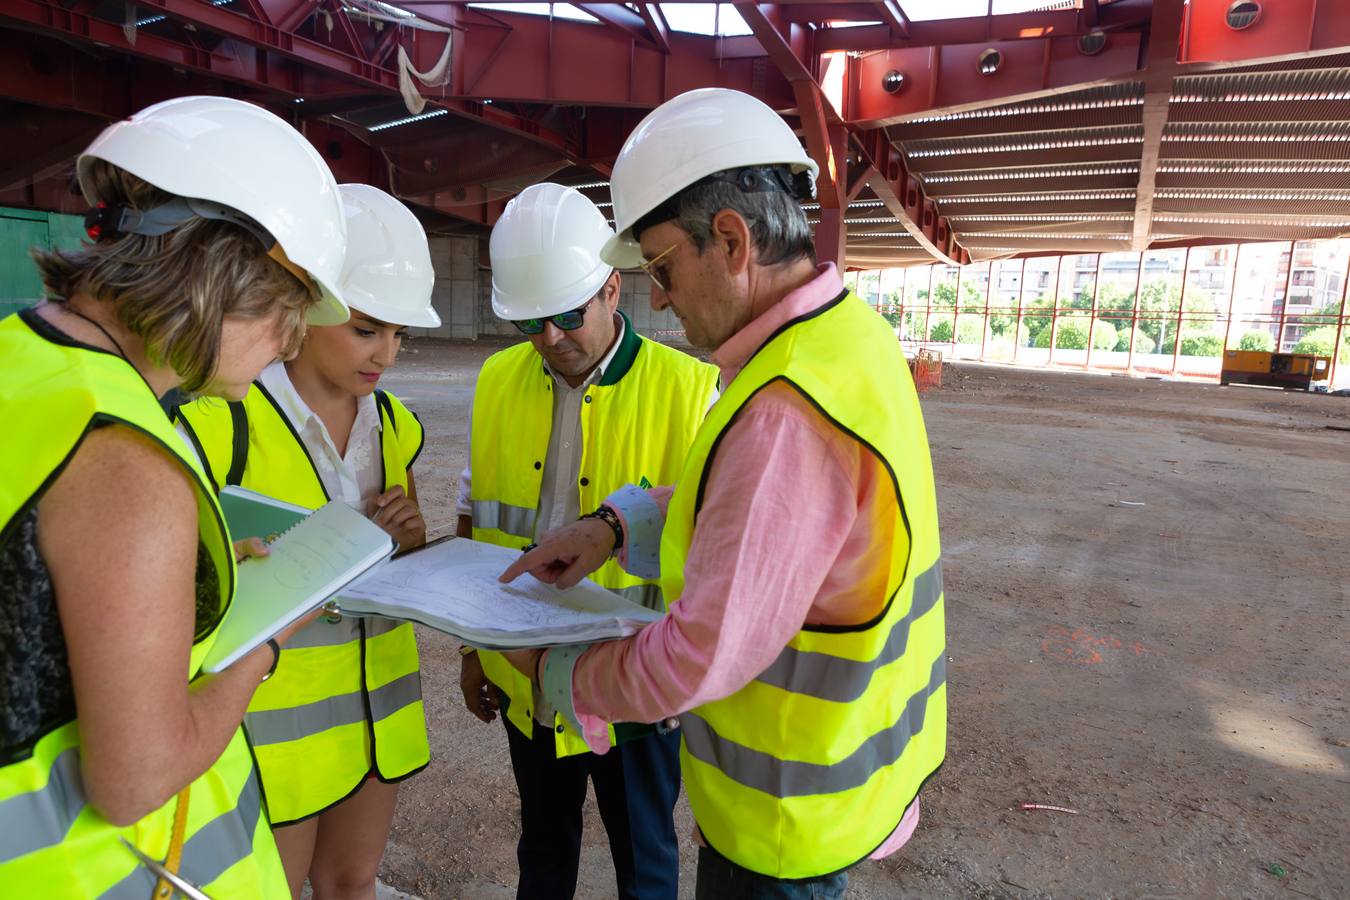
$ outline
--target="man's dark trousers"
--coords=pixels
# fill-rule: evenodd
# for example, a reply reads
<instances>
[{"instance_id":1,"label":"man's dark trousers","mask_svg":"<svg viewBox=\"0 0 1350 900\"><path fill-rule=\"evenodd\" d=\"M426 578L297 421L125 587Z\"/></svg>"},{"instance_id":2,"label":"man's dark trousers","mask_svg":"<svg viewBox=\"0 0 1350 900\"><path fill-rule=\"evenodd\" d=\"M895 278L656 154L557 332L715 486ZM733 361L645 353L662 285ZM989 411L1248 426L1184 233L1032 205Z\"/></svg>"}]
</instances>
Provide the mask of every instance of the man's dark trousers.
<instances>
[{"instance_id":1,"label":"man's dark trousers","mask_svg":"<svg viewBox=\"0 0 1350 900\"><path fill-rule=\"evenodd\" d=\"M588 780L594 783L598 809L607 832L617 878L618 896L624 900L676 900L679 868L678 845L672 814L679 790L679 731L663 735L653 732L620 743L604 754L587 753L557 759L554 730L535 722L531 739L524 736L503 714L521 806L522 831L517 852L520 873L517 900L570 900L575 893L580 855L583 810ZM620 726L621 732L634 726Z\"/></svg>"}]
</instances>

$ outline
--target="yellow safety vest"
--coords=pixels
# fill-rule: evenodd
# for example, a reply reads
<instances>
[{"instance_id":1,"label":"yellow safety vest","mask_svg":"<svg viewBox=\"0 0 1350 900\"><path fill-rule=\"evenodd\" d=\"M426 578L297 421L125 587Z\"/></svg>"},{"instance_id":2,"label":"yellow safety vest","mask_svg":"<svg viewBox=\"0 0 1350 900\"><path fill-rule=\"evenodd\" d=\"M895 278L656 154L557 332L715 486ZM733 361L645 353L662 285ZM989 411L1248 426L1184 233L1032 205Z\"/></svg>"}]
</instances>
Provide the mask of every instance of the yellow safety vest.
<instances>
[{"instance_id":1,"label":"yellow safety vest","mask_svg":"<svg viewBox=\"0 0 1350 900\"><path fill-rule=\"evenodd\" d=\"M920 788L945 757L946 714L945 641L937 510L929 451L918 399L904 358L886 323L854 295L842 295L823 309L793 321L759 350L723 393L698 434L670 503L662 536L662 584L669 602L678 599L707 479L721 436L759 390L777 381L792 386L813 404L833 425L874 452L892 476L896 497L894 542L875 548L877 563L888 570L884 611L872 621L853 627L803 627L767 669L738 692L682 715L682 770L693 814L708 844L739 866L776 878L807 878L835 872L869 856L893 831Z\"/></svg>"},{"instance_id":2,"label":"yellow safety vest","mask_svg":"<svg viewBox=\"0 0 1350 900\"><path fill-rule=\"evenodd\" d=\"M578 484L581 511L592 511L613 491L627 484L666 484L672 482L716 391L716 369L682 352L640 337L625 318L624 336L601 380L586 389L581 409L582 455ZM552 426L553 380L531 343L525 342L493 355L484 363L476 384L471 431L471 499L474 540L520 549L535 538L543 469ZM505 715L525 735L531 737L534 723L531 683L498 653L479 651L485 673L510 699ZM611 559L591 576L594 581L652 609L665 610L658 584L629 575ZM588 752L585 741L558 716L554 716L555 746L558 757Z\"/></svg>"},{"instance_id":3,"label":"yellow safety vest","mask_svg":"<svg viewBox=\"0 0 1350 900\"><path fill-rule=\"evenodd\" d=\"M14 897L149 898L158 880L118 839L124 838L158 861L168 857L181 797L187 805L179 874L214 897L290 897L266 816L257 777L242 730L237 731L215 764L190 784L188 790L129 827L114 826L90 805L82 787L78 720L55 725L20 754L11 754L0 770L0 890ZM31 512L92 427L109 422L137 430L183 466L196 486L199 538L211 571L199 566L199 584L214 576L219 590L219 619L193 644L187 678L195 677L234 592L234 562L229 537L213 493L141 375L120 357L73 342L30 310L0 321L0 358L4 366L0 403L6 437L0 448L0 539Z\"/></svg>"},{"instance_id":4,"label":"yellow safety vest","mask_svg":"<svg viewBox=\"0 0 1350 900\"><path fill-rule=\"evenodd\" d=\"M349 797L371 773L384 782L397 782L425 768L430 758L414 629L410 623L378 618L343 617L335 623L321 619L296 633L283 650L275 675L258 688L243 721L254 749L274 825L290 824L319 813ZM304 443L269 392L256 381L242 402L193 401L178 407L178 419L196 448L214 485L235 484L306 508L317 508L330 500ZM388 392L376 392L381 421L380 439L384 489L407 485L407 472L423 446L423 428L413 413Z\"/></svg>"}]
</instances>

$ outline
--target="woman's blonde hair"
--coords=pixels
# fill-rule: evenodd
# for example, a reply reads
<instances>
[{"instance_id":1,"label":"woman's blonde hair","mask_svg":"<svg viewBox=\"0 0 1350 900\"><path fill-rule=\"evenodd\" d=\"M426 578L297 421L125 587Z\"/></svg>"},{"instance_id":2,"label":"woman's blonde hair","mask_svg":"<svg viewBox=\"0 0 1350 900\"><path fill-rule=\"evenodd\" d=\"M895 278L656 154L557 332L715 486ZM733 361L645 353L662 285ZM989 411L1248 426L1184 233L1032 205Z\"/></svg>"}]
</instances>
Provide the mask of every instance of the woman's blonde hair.
<instances>
[{"instance_id":1,"label":"woman's blonde hair","mask_svg":"<svg viewBox=\"0 0 1350 900\"><path fill-rule=\"evenodd\" d=\"M33 250L33 255L49 297L63 301L81 292L113 306L121 324L144 341L149 358L157 364L169 366L182 377L184 391L197 392L209 382L218 364L224 317L259 318L283 312L280 327L289 332L284 355L293 355L303 337L305 313L316 298L297 278L272 259L257 238L236 224L198 217L164 235L150 236L131 234L109 236L75 250ZM172 199L170 195L127 171L96 159L88 177L98 203L145 211Z\"/></svg>"}]
</instances>

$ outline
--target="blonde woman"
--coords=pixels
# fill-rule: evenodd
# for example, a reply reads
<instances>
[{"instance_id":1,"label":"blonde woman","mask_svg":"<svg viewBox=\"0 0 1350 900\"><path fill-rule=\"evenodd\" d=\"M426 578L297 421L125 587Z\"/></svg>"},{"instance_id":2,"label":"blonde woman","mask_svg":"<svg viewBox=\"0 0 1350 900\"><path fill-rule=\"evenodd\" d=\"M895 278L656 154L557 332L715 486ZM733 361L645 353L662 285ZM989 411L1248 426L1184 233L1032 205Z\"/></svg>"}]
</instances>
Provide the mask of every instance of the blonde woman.
<instances>
[{"instance_id":1,"label":"blonde woman","mask_svg":"<svg viewBox=\"0 0 1350 900\"><path fill-rule=\"evenodd\" d=\"M9 897L168 897L179 880L219 897L285 897L286 885L240 722L252 694L274 668L285 633L217 675L196 677L232 597L236 560L208 481L158 405L158 397L172 389L240 398L263 366L294 351L306 319L334 324L348 315L335 290L345 247L345 226L333 176L301 135L265 110L228 98L188 97L159 104L105 130L78 160L79 183L93 210L86 222L93 242L75 251L35 253L50 301L0 322L0 415L5 423L0 480L0 881Z\"/></svg>"},{"instance_id":2,"label":"blonde woman","mask_svg":"<svg viewBox=\"0 0 1350 900\"><path fill-rule=\"evenodd\" d=\"M393 365L408 326L435 327L440 321L430 302L434 277L425 233L412 213L395 198L369 185L341 185L350 236L341 285L353 312L348 323L310 330L297 357L268 367L239 403L190 402L179 409L179 427L198 451L215 485L237 484L311 509L337 499L374 518L405 550L425 543L425 525L418 507L412 466L424 442L421 423L395 396L378 388L381 376ZM376 618L329 618L308 625L282 654L275 677L257 692L245 718L292 894L298 898L307 876L316 899L374 898L376 877L394 813L398 782L421 770L430 761L413 625Z\"/></svg>"}]
</instances>

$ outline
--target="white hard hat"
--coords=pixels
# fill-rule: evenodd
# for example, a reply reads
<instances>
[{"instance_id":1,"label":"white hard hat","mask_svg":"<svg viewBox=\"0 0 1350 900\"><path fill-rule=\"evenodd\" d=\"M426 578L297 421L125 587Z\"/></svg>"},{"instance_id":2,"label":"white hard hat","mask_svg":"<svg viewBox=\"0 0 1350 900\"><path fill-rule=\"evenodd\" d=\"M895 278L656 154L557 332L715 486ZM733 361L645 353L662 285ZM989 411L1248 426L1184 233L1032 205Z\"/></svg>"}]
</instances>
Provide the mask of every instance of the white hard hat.
<instances>
[{"instance_id":1,"label":"white hard hat","mask_svg":"<svg viewBox=\"0 0 1350 900\"><path fill-rule=\"evenodd\" d=\"M261 227L275 244L272 255L283 266L309 274L321 297L306 317L312 325L337 324L349 318L338 283L347 244L345 219L333 174L305 137L281 119L256 105L225 97L191 96L160 102L106 128L78 158L78 175L86 200L97 203L89 180L91 160L102 159L173 195L199 203L177 204L178 213L165 213L156 227L139 233L162 234L196 214ZM229 211L243 213L244 222Z\"/></svg>"},{"instance_id":2,"label":"white hard hat","mask_svg":"<svg viewBox=\"0 0 1350 900\"><path fill-rule=\"evenodd\" d=\"M598 292L614 270L600 259L600 248L615 235L602 212L590 200L573 188L551 183L542 183L530 186L510 201L492 230L489 249L492 274L492 303L495 314L504 319L517 320L548 317L579 307Z\"/></svg>"},{"instance_id":3,"label":"white hard hat","mask_svg":"<svg viewBox=\"0 0 1350 900\"><path fill-rule=\"evenodd\" d=\"M809 158L795 134L779 114L759 100L743 92L722 88L707 88L688 91L658 106L639 123L622 147L613 168L610 185L617 233L600 252L606 262L620 268L637 267L644 259L631 231L635 223L685 188L710 175L729 169L756 166L787 165L793 173L808 172L813 180L819 170L816 162Z\"/></svg>"},{"instance_id":4,"label":"white hard hat","mask_svg":"<svg viewBox=\"0 0 1350 900\"><path fill-rule=\"evenodd\" d=\"M366 184L342 184L338 188L344 204L348 231L348 247L341 275L341 285L345 299L352 309L391 324L433 328L442 322L431 304L435 277L425 232L418 220L404 204L386 192Z\"/></svg>"}]
</instances>

